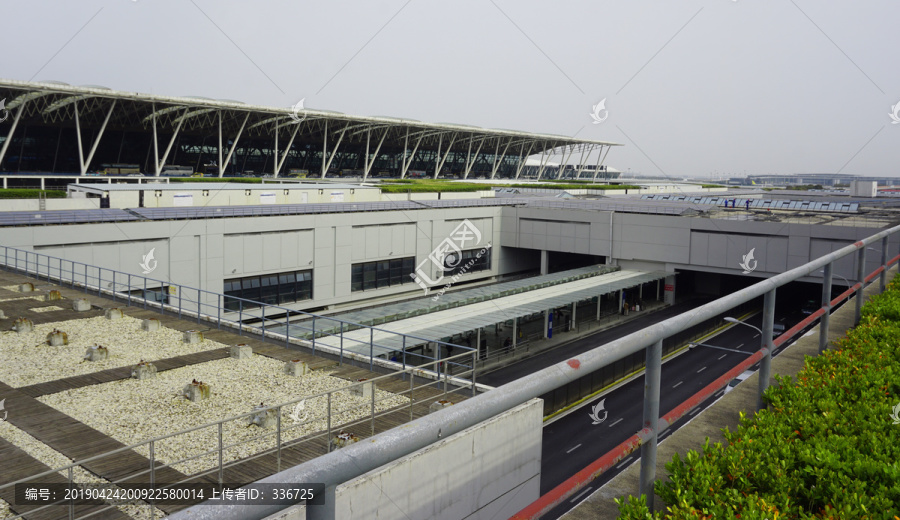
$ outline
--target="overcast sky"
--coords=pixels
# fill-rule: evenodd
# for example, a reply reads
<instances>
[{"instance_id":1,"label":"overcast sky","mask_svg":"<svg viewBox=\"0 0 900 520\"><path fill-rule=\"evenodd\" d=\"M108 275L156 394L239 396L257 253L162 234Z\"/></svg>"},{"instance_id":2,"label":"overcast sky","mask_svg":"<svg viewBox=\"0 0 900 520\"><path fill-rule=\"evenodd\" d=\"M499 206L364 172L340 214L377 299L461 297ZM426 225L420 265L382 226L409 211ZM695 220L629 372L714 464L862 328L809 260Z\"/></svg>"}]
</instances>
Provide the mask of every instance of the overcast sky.
<instances>
[{"instance_id":1,"label":"overcast sky","mask_svg":"<svg viewBox=\"0 0 900 520\"><path fill-rule=\"evenodd\" d=\"M899 176L900 124L893 124L889 114L900 101L900 2L893 0L848 1L774 0L590 1L460 0L452 2L392 0L319 2L207 0L32 0L4 3L3 78L22 80L52 80L164 95L192 95L287 107L305 97L305 106L360 115L380 115L558 134L623 143L611 152L606 163L622 170L675 177L781 173L845 173ZM607 111L598 113L604 122L593 125L592 107L604 98Z\"/></svg>"}]
</instances>

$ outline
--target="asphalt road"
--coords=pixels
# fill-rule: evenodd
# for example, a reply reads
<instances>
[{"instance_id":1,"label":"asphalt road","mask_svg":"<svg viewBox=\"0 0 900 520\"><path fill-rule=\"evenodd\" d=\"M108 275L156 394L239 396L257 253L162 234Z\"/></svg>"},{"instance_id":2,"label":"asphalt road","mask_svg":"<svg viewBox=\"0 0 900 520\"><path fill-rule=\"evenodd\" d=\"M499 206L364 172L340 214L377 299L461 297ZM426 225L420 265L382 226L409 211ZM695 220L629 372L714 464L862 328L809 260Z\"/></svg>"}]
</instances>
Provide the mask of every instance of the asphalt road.
<instances>
[{"instance_id":1,"label":"asphalt road","mask_svg":"<svg viewBox=\"0 0 900 520\"><path fill-rule=\"evenodd\" d=\"M544 427L543 438L541 489L543 495L631 436L643 427L643 376L634 380L605 395L599 396L579 409ZM759 333L748 327L736 325L702 342L710 347L697 346L663 364L661 374L661 392L660 415L665 414L732 368L760 348ZM590 485L543 517L548 520L558 518L633 462L640 455L635 452ZM724 388L666 430L660 437L661 442L724 393ZM776 321L785 324L785 331L804 317L796 311L787 315L776 315ZM590 415L591 408L603 399L606 419L595 425ZM761 321L761 312L747 322L759 328ZM648 324L642 321L627 324L639 328ZM605 332L620 336L615 328ZM775 350L775 356L787 345ZM595 347L598 343L595 337L591 342ZM724 347L731 351L712 347ZM759 369L757 364L751 370Z\"/></svg>"},{"instance_id":2,"label":"asphalt road","mask_svg":"<svg viewBox=\"0 0 900 520\"><path fill-rule=\"evenodd\" d=\"M497 387L566 360L593 349L600 345L607 343L697 307L709 301L709 299L692 299L650 314L640 319L630 321L623 324L574 341L537 355L533 356L484 374L478 373L478 382L487 385Z\"/></svg>"}]
</instances>

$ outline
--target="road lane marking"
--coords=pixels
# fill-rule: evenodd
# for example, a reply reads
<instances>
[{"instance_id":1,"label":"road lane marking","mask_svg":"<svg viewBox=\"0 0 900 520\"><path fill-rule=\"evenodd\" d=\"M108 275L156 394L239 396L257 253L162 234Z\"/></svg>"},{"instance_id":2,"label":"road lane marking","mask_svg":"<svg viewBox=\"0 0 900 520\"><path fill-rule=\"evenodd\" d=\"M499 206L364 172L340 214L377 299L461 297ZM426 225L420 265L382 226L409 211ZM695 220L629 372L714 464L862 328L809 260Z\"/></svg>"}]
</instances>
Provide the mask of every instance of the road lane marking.
<instances>
[{"instance_id":1,"label":"road lane marking","mask_svg":"<svg viewBox=\"0 0 900 520\"><path fill-rule=\"evenodd\" d=\"M565 452L568 454L575 450L581 446L583 445L581 444L579 444L575 446L567 451Z\"/></svg>"},{"instance_id":2,"label":"road lane marking","mask_svg":"<svg viewBox=\"0 0 900 520\"><path fill-rule=\"evenodd\" d=\"M696 408L691 412L687 415L693 415L699 411L700 411L700 407Z\"/></svg>"},{"instance_id":3,"label":"road lane marking","mask_svg":"<svg viewBox=\"0 0 900 520\"><path fill-rule=\"evenodd\" d=\"M621 469L634 457L630 456L617 466L618 469Z\"/></svg>"},{"instance_id":4,"label":"road lane marking","mask_svg":"<svg viewBox=\"0 0 900 520\"><path fill-rule=\"evenodd\" d=\"M703 367L699 370L697 372L698 374L707 368L705 365L704 367Z\"/></svg>"},{"instance_id":5,"label":"road lane marking","mask_svg":"<svg viewBox=\"0 0 900 520\"><path fill-rule=\"evenodd\" d=\"M614 426L623 420L623 418L619 418L619 419L609 425L609 427L613 427Z\"/></svg>"},{"instance_id":6,"label":"road lane marking","mask_svg":"<svg viewBox=\"0 0 900 520\"><path fill-rule=\"evenodd\" d=\"M753 336L754 339L760 336L761 335L757 333L757 334Z\"/></svg>"},{"instance_id":7,"label":"road lane marking","mask_svg":"<svg viewBox=\"0 0 900 520\"><path fill-rule=\"evenodd\" d=\"M573 503L580 499L583 495L592 489L592 486L590 486L586 488L580 493L570 500L570 503Z\"/></svg>"},{"instance_id":8,"label":"road lane marking","mask_svg":"<svg viewBox=\"0 0 900 520\"><path fill-rule=\"evenodd\" d=\"M717 359L720 360L727 356L727 354L724 354Z\"/></svg>"},{"instance_id":9,"label":"road lane marking","mask_svg":"<svg viewBox=\"0 0 900 520\"><path fill-rule=\"evenodd\" d=\"M683 383L683 381L679 381L677 384L673 385L673 389L677 387Z\"/></svg>"},{"instance_id":10,"label":"road lane marking","mask_svg":"<svg viewBox=\"0 0 900 520\"><path fill-rule=\"evenodd\" d=\"M742 348L744 345L744 343L740 344L739 346L735 347L739 349Z\"/></svg>"}]
</instances>

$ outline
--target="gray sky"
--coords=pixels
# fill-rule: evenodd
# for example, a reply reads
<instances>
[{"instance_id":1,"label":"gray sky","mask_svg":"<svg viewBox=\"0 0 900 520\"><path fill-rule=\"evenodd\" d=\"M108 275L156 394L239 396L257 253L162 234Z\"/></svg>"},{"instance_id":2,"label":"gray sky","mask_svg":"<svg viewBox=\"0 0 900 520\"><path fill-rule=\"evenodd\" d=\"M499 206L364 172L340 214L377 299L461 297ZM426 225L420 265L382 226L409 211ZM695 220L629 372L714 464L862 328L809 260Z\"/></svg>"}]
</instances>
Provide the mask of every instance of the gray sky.
<instances>
[{"instance_id":1,"label":"gray sky","mask_svg":"<svg viewBox=\"0 0 900 520\"><path fill-rule=\"evenodd\" d=\"M606 1L462 0L453 2L391 0L326 2L205 0L31 0L5 3L3 78L53 80L165 95L193 95L288 107L305 97L305 106L362 115L380 115L569 135L624 143L610 153L606 163L616 168L672 177L780 173L846 173L899 176L900 124L891 124L891 106L900 103L900 3L894 0L851 2L796 0ZM591 107L605 97L608 119L592 125Z\"/></svg>"}]
</instances>

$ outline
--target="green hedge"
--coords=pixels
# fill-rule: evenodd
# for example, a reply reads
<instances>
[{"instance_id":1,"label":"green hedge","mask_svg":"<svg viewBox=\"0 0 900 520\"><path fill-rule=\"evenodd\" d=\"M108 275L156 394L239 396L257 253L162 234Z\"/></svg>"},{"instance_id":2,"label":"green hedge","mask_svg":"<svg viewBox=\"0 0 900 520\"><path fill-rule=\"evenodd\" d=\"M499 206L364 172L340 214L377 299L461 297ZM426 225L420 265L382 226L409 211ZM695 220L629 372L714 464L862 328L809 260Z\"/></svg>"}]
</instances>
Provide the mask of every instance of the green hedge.
<instances>
[{"instance_id":1,"label":"green hedge","mask_svg":"<svg viewBox=\"0 0 900 520\"><path fill-rule=\"evenodd\" d=\"M667 466L671 480L656 485L656 493L669 505L667 513L651 515L641 498L618 502L622 519L728 519L823 518L896 520L900 514L900 424L892 424L892 408L900 403L900 278L895 278L885 293L872 298L863 308L861 323L838 342L838 350L830 350L818 357L808 357L804 368L795 379L777 377L779 385L772 387L764 394L769 406L752 418L742 417L737 431L724 430L727 445L706 443L702 454L692 450L682 459L677 454Z\"/></svg>"},{"instance_id":2,"label":"green hedge","mask_svg":"<svg viewBox=\"0 0 900 520\"><path fill-rule=\"evenodd\" d=\"M12 188L10 189L0 189L0 199L37 199L42 195L46 198L66 198L67 194L66 191L56 190L24 189Z\"/></svg>"},{"instance_id":3,"label":"green hedge","mask_svg":"<svg viewBox=\"0 0 900 520\"><path fill-rule=\"evenodd\" d=\"M469 192L489 190L494 186L484 183L467 183L463 181L404 179L390 179L382 181L381 188L384 193L426 192ZM639 186L629 185L607 185L582 183L578 184L559 182L549 182L537 184L498 184L497 187L531 188L540 189L588 189L611 190L639 189Z\"/></svg>"}]
</instances>

